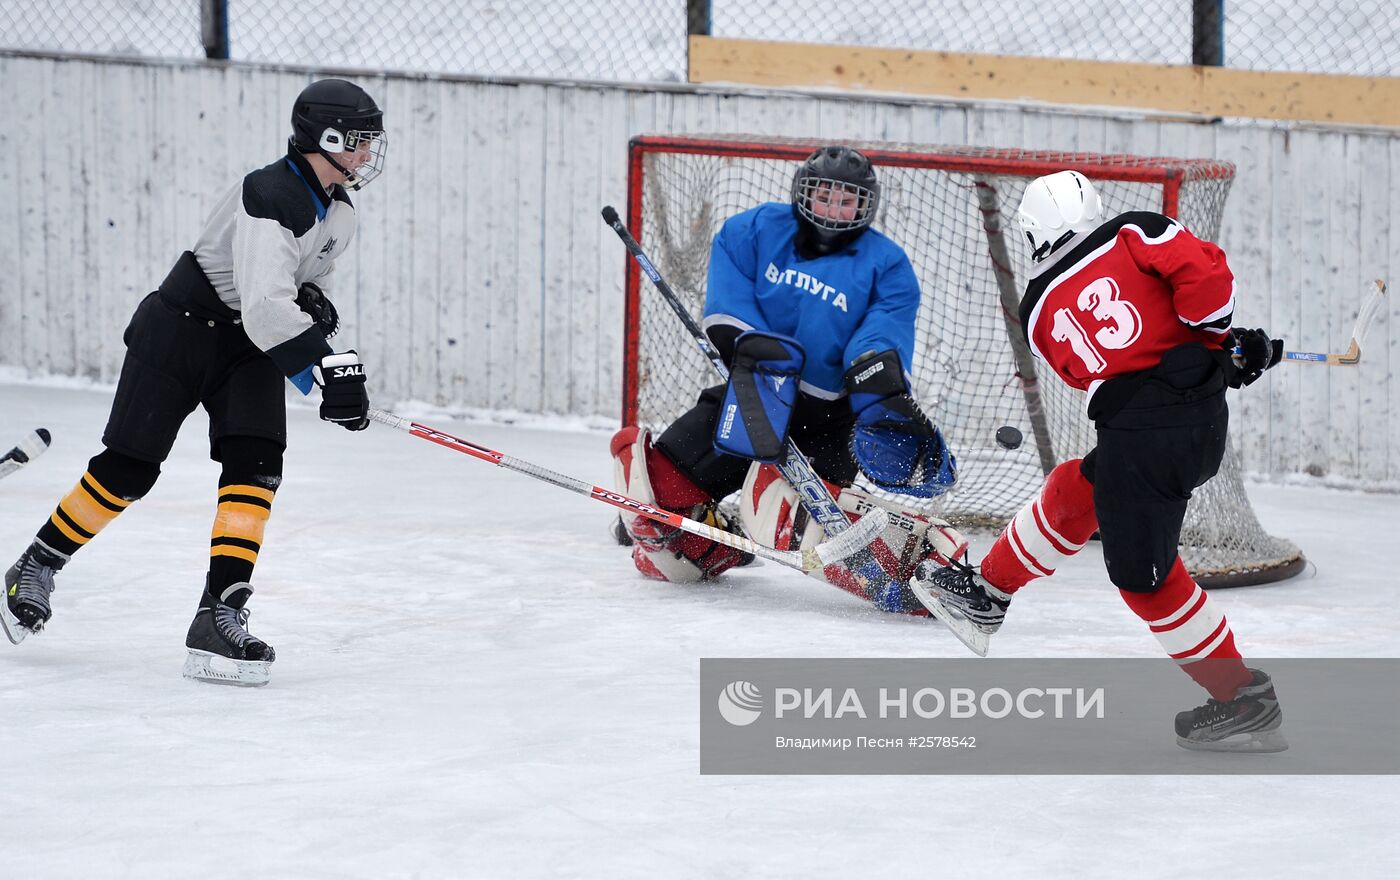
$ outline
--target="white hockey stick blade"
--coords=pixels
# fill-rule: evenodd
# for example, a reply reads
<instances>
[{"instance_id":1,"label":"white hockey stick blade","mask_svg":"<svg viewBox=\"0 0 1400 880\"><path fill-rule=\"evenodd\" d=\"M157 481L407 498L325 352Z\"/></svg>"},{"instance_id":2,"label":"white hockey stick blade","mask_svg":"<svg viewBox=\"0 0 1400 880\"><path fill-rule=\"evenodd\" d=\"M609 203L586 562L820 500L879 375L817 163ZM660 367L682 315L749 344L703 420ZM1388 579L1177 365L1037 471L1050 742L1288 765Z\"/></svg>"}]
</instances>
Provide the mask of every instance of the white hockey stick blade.
<instances>
[{"instance_id":1,"label":"white hockey stick blade","mask_svg":"<svg viewBox=\"0 0 1400 880\"><path fill-rule=\"evenodd\" d=\"M873 507L857 520L848 528L829 539L816 545L810 552L816 559L816 565L811 570L819 569L836 562L843 560L862 549L866 548L884 532L888 525L888 517L885 511Z\"/></svg>"},{"instance_id":2,"label":"white hockey stick blade","mask_svg":"<svg viewBox=\"0 0 1400 880\"><path fill-rule=\"evenodd\" d=\"M912 578L909 582L910 589L925 606L933 616L943 623L954 635L960 641L974 653L982 657L987 656L991 637L954 609L950 608L934 595L916 578Z\"/></svg>"},{"instance_id":3,"label":"white hockey stick blade","mask_svg":"<svg viewBox=\"0 0 1400 880\"><path fill-rule=\"evenodd\" d=\"M875 510L866 514L835 537L803 550L779 550L766 546L746 537L729 533L692 520L681 522L681 529L756 556L809 574L823 569L828 565L840 562L870 545L886 528L888 520L884 511Z\"/></svg>"},{"instance_id":4,"label":"white hockey stick blade","mask_svg":"<svg viewBox=\"0 0 1400 880\"><path fill-rule=\"evenodd\" d=\"M735 534L689 518L680 517L679 528L688 533L700 536L745 553L806 573L821 567L820 561L814 552L815 548L803 551L791 550L780 550L763 545L743 535Z\"/></svg>"},{"instance_id":5,"label":"white hockey stick blade","mask_svg":"<svg viewBox=\"0 0 1400 880\"><path fill-rule=\"evenodd\" d=\"M51 435L46 429L40 428L31 432L22 439L18 445L0 457L0 478L7 476L27 464L47 450L51 442Z\"/></svg>"},{"instance_id":6,"label":"white hockey stick blade","mask_svg":"<svg viewBox=\"0 0 1400 880\"><path fill-rule=\"evenodd\" d=\"M1283 360L1295 363L1311 363L1330 366L1355 366L1359 364L1365 338L1385 298L1387 287L1383 280L1378 279L1369 283L1368 288L1369 294L1359 311L1348 349L1342 353L1287 351L1283 352Z\"/></svg>"},{"instance_id":7,"label":"white hockey stick blade","mask_svg":"<svg viewBox=\"0 0 1400 880\"><path fill-rule=\"evenodd\" d=\"M1387 288L1383 280L1377 279L1371 283L1372 289L1369 297L1359 311L1357 321L1354 327L1349 355L1354 352L1355 358L1349 361L1344 359L1341 363L1354 363L1360 359L1362 345L1372 323L1378 312L1386 294Z\"/></svg>"}]
</instances>

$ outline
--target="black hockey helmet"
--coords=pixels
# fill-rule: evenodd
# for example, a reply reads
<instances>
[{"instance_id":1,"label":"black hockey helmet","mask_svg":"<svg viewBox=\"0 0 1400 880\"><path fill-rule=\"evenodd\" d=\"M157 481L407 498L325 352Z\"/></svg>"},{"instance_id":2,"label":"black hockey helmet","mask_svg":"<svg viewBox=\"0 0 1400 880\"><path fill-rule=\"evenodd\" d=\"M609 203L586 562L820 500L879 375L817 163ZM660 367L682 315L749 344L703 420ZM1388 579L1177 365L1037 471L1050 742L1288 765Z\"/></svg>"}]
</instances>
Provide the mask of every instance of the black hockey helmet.
<instances>
[{"instance_id":1,"label":"black hockey helmet","mask_svg":"<svg viewBox=\"0 0 1400 880\"><path fill-rule=\"evenodd\" d=\"M345 186L350 189L359 189L381 173L386 145L382 112L372 98L359 86L341 79L326 79L311 83L297 97L292 110L292 143L299 151L320 153L347 177ZM362 142L369 142L370 159L351 174L337 160L337 155L358 150Z\"/></svg>"},{"instance_id":2,"label":"black hockey helmet","mask_svg":"<svg viewBox=\"0 0 1400 880\"><path fill-rule=\"evenodd\" d=\"M874 221L879 201L880 188L872 162L858 150L843 145L829 145L818 148L795 172L792 187L792 200L803 238L814 253L823 254L839 250L857 239Z\"/></svg>"}]
</instances>

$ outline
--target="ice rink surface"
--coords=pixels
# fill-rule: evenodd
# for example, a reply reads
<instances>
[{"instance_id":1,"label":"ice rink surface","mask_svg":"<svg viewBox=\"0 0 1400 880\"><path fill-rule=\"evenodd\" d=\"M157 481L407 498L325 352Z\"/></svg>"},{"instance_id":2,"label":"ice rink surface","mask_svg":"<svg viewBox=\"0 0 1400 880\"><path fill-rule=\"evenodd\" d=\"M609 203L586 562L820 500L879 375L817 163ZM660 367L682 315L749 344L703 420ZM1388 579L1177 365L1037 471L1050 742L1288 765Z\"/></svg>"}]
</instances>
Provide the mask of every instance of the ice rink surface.
<instances>
[{"instance_id":1,"label":"ice rink surface","mask_svg":"<svg viewBox=\"0 0 1400 880\"><path fill-rule=\"evenodd\" d=\"M278 648L270 686L254 691L183 681L184 638L205 573L218 470L208 459L204 414L191 417L158 485L60 573L50 628L16 648L0 640L0 831L5 842L2 877L400 878L561 877L1391 877L1400 875L1400 783L1393 777L1028 776L1016 777L701 777L698 772L699 657L962 657L965 651L936 624L884 615L834 589L772 565L742 569L718 584L683 588L644 581L606 536L609 508L379 426L351 435L298 406L290 414L290 450L255 581L250 629ZM1300 544L1316 568L1287 584L1215 593L1248 656L1395 657L1400 650L1400 595L1393 572L1400 497L1301 486L1251 485L1251 496L1265 528ZM111 395L100 389L0 382L0 445L39 425L54 432L52 450L0 484L0 567L8 567L96 452ZM1024 590L991 650L1001 657L1157 657L1157 643L1108 585L1094 544L1053 578ZM606 432L421 417L424 422L585 480L610 480ZM1161 748L1176 749L1165 717ZM990 538L974 538L977 559Z\"/></svg>"}]
</instances>

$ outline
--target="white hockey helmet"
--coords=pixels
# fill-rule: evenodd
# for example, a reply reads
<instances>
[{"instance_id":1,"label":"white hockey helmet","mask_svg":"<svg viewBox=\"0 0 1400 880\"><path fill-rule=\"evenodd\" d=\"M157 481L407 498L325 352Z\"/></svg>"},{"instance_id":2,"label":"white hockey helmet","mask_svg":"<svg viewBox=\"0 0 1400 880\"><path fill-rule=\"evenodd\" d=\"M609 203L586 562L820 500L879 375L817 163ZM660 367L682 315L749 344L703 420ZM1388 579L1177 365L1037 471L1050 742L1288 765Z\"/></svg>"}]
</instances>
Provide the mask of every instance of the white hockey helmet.
<instances>
[{"instance_id":1,"label":"white hockey helmet","mask_svg":"<svg viewBox=\"0 0 1400 880\"><path fill-rule=\"evenodd\" d=\"M1092 231L1103 223L1103 207L1095 188L1084 175L1071 169L1036 178L1027 187L1018 210L1018 221L1030 243L1033 261L1040 262L1067 243L1076 235Z\"/></svg>"}]
</instances>

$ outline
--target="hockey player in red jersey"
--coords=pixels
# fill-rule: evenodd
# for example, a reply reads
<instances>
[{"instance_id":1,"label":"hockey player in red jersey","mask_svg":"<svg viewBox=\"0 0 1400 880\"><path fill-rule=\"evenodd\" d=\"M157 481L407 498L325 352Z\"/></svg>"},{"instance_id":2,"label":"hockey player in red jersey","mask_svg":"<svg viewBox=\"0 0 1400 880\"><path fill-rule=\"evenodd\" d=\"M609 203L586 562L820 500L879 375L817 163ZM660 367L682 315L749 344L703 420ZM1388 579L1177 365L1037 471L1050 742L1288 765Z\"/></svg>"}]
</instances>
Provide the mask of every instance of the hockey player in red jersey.
<instances>
[{"instance_id":1,"label":"hockey player in red jersey","mask_svg":"<svg viewBox=\"0 0 1400 880\"><path fill-rule=\"evenodd\" d=\"M1269 676L1246 667L1224 614L1186 571L1176 548L1191 491L1216 475L1225 450L1228 420L1225 388L1250 384L1282 357L1282 343L1261 330L1231 330L1235 284L1222 250L1161 213L1131 212L1107 219L1093 185L1079 172L1062 171L1031 182L1018 212L1035 264L1020 307L1021 323L1032 351L1068 384L1087 392L1087 414L1097 428L1097 446L1082 458L1061 463L1048 476L1040 492L1003 531L977 571L963 563L940 569L925 564L920 579L987 633L997 631L1013 596L1032 580L1050 575L1098 531L1109 578L1165 649L1211 696L1206 705L1176 716L1178 743L1191 749L1273 751L1287 747L1277 732L1282 718Z\"/></svg>"}]
</instances>

